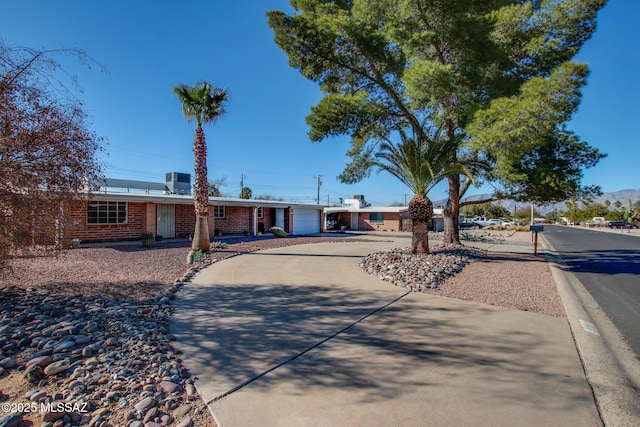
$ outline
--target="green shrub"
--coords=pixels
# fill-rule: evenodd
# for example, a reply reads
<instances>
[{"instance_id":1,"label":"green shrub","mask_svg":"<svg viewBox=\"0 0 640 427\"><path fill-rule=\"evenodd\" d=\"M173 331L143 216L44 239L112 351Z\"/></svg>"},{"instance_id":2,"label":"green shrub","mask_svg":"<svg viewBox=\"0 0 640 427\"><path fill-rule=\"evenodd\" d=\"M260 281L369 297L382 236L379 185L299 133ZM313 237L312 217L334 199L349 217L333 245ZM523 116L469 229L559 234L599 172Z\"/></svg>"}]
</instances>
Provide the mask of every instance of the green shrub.
<instances>
[{"instance_id":1,"label":"green shrub","mask_svg":"<svg viewBox=\"0 0 640 427\"><path fill-rule=\"evenodd\" d=\"M156 245L156 240L154 234L150 232L143 232L141 238L142 236L142 241L141 246L145 248L149 248L157 246Z\"/></svg>"},{"instance_id":2,"label":"green shrub","mask_svg":"<svg viewBox=\"0 0 640 427\"><path fill-rule=\"evenodd\" d=\"M285 238L289 236L288 235L282 228L273 226L268 230L277 237L281 238Z\"/></svg>"}]
</instances>

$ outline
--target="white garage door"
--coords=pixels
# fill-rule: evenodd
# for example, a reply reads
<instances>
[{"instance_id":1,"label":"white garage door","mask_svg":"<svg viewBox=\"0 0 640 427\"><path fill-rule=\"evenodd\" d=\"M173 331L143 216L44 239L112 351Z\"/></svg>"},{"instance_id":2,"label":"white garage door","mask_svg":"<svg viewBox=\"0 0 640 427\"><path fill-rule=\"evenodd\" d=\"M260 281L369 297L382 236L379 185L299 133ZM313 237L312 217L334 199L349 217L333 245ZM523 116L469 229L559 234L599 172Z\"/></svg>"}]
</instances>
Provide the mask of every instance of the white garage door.
<instances>
[{"instance_id":1,"label":"white garage door","mask_svg":"<svg viewBox=\"0 0 640 427\"><path fill-rule=\"evenodd\" d=\"M293 208L293 234L311 234L320 232L320 210L314 209Z\"/></svg>"}]
</instances>

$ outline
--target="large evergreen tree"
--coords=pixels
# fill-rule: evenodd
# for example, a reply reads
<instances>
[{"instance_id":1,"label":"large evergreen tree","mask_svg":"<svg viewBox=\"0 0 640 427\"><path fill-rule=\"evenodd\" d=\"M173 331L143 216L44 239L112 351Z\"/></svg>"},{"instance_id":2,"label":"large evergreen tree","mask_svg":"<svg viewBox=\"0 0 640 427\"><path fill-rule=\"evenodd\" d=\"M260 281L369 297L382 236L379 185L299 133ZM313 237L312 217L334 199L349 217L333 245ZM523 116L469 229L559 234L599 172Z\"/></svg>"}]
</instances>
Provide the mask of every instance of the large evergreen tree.
<instances>
[{"instance_id":1,"label":"large evergreen tree","mask_svg":"<svg viewBox=\"0 0 640 427\"><path fill-rule=\"evenodd\" d=\"M494 171L478 176L503 184L502 196L530 197L538 201L553 200L591 190L582 188L580 182L582 168L594 165L601 155L566 129L564 125L576 108L580 89L585 83L586 67L569 62L595 29L596 15L606 0L485 0L291 0L294 15L272 10L268 14L270 27L274 30L276 43L287 53L290 65L300 70L305 77L318 82L325 95L308 117L310 140L317 141L343 134L350 135L352 160L340 177L343 182L356 182L368 176L375 154L382 142L403 143L397 131L410 126L418 144L428 144L427 131L435 124L444 123L445 136L460 143L451 154L450 163L455 165L461 156L492 162ZM457 173L448 174L449 196L445 211L445 243L459 243L457 224L461 199L474 181Z\"/></svg>"}]
</instances>

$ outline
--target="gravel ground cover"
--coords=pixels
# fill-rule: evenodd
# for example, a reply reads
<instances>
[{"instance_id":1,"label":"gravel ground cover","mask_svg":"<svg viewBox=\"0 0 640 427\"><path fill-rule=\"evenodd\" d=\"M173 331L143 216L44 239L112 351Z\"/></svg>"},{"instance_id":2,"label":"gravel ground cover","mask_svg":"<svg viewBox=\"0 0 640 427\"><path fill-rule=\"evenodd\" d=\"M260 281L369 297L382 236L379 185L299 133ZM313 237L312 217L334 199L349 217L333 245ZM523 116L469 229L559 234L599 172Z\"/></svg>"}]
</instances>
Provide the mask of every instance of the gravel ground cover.
<instances>
[{"instance_id":1,"label":"gravel ground cover","mask_svg":"<svg viewBox=\"0 0 640 427\"><path fill-rule=\"evenodd\" d=\"M0 285L0 403L24 404L60 401L87 405L87 412L62 414L27 413L22 420L22 426L35 425L62 427L71 425L152 427L168 425L213 427L215 423L192 386L193 380L171 345L172 338L168 326L172 310L171 301L185 280L207 265L225 258L262 249L318 242L345 242L345 237L301 237L282 239L264 237L258 240L243 238L228 241L225 248L206 254L195 267L187 265L188 242L163 243L154 248L143 249L138 245L84 248L64 251L56 257L42 257L12 261L13 274L3 276ZM435 248L430 270L439 273L432 286L418 287L414 290L554 316L565 316L552 276L544 259L528 255L460 249L454 255L456 260L438 257L439 249ZM396 274L386 271L390 279L398 281L401 268L395 268ZM25 366L35 355L42 358L30 368Z\"/></svg>"}]
</instances>

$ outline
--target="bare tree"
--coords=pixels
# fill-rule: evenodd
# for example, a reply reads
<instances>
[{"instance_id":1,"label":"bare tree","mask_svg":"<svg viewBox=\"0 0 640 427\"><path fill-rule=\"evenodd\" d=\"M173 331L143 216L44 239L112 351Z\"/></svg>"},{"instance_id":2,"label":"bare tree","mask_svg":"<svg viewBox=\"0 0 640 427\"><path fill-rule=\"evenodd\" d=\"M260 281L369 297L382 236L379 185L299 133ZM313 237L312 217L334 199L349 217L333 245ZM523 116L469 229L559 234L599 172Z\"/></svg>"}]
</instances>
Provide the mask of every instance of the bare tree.
<instances>
[{"instance_id":1,"label":"bare tree","mask_svg":"<svg viewBox=\"0 0 640 427\"><path fill-rule=\"evenodd\" d=\"M87 183L96 182L101 176L101 168L97 159L101 140L88 127L82 105L72 94L72 87L64 84L59 76L69 76L56 59L68 54L83 63L92 60L79 50L37 50L26 48L9 47L0 40L0 267L5 269L7 259L17 255L27 254L36 249L60 247L63 242L66 218L64 214L70 203L87 195ZM75 80L72 76L72 86L77 88Z\"/></svg>"}]
</instances>

